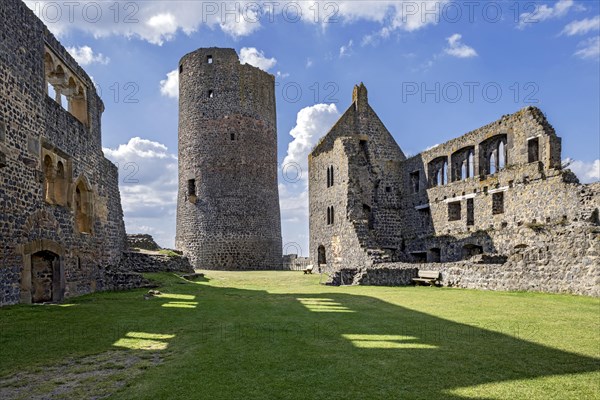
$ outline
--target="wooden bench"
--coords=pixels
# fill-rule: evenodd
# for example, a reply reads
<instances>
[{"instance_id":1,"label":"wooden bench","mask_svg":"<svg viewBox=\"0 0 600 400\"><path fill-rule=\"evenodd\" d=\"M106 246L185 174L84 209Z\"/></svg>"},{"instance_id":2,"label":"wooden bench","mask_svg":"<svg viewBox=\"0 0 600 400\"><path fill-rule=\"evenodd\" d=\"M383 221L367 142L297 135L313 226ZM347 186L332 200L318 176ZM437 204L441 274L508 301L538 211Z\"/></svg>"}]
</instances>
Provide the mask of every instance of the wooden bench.
<instances>
[{"instance_id":1,"label":"wooden bench","mask_svg":"<svg viewBox=\"0 0 600 400\"><path fill-rule=\"evenodd\" d=\"M436 271L418 270L418 278L413 278L413 282L418 285L421 284L436 285L436 286L440 285L440 271Z\"/></svg>"},{"instance_id":2,"label":"wooden bench","mask_svg":"<svg viewBox=\"0 0 600 400\"><path fill-rule=\"evenodd\" d=\"M313 269L313 265L307 265L306 268L303 269L304 274L312 274Z\"/></svg>"}]
</instances>

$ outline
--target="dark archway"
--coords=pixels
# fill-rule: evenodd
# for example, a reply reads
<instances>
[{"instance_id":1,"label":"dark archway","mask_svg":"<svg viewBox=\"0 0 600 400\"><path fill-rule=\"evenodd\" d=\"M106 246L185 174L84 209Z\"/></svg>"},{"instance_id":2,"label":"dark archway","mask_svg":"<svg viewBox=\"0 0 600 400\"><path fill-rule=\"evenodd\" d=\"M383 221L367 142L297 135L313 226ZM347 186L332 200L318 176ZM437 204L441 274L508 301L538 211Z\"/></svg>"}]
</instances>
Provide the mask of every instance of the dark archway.
<instances>
[{"instance_id":1,"label":"dark archway","mask_svg":"<svg viewBox=\"0 0 600 400\"><path fill-rule=\"evenodd\" d=\"M322 245L321 244L318 248L318 264L320 269L321 265L325 265L327 264L326 259L326 254L325 247Z\"/></svg>"},{"instance_id":2,"label":"dark archway","mask_svg":"<svg viewBox=\"0 0 600 400\"><path fill-rule=\"evenodd\" d=\"M466 260L476 255L482 254L483 252L483 247L478 245L471 244L467 244L463 246L462 251L462 260Z\"/></svg>"},{"instance_id":3,"label":"dark archway","mask_svg":"<svg viewBox=\"0 0 600 400\"><path fill-rule=\"evenodd\" d=\"M41 303L59 300L60 294L60 259L58 255L50 251L41 251L31 255L31 303Z\"/></svg>"}]
</instances>

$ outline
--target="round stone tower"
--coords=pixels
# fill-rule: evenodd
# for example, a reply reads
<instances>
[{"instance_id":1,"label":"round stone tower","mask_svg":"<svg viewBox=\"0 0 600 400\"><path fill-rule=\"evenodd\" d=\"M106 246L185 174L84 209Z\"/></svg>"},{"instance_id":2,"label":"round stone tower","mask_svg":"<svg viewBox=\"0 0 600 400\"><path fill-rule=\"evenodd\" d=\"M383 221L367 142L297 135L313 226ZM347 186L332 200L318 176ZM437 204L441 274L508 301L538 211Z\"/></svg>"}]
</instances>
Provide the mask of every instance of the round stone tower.
<instances>
[{"instance_id":1,"label":"round stone tower","mask_svg":"<svg viewBox=\"0 0 600 400\"><path fill-rule=\"evenodd\" d=\"M281 227L277 180L277 143L274 77L255 67L240 63L235 49L203 48L183 56L179 66L179 181L176 244L197 268L232 270L255 269L282 269Z\"/></svg>"}]
</instances>

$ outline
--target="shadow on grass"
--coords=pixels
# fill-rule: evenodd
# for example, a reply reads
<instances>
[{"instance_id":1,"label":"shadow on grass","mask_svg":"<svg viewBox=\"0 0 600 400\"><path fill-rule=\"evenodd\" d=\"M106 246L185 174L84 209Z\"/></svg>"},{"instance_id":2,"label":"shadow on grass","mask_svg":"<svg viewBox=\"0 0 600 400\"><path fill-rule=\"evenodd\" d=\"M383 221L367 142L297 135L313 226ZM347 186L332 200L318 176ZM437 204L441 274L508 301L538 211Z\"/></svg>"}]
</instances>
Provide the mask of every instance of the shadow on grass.
<instances>
[{"instance_id":1,"label":"shadow on grass","mask_svg":"<svg viewBox=\"0 0 600 400\"><path fill-rule=\"evenodd\" d=\"M271 294L263 291L216 287L197 283L178 284L177 280L169 278L161 289L162 295L147 301L141 300L142 291L96 295L74 300L72 307L37 308L23 306L1 311L0 345L4 354L0 372L5 374L16 368L71 355L106 351L121 348L136 352L169 352L168 360L163 365L149 370L124 391L123 397L189 398L192 393L203 393L199 398L214 399L251 398L272 399L435 398L462 399L451 390L483 384L600 371L599 359L571 353L533 343L538 332L535 326L522 321L503 321L487 326L475 326L458 323L388 303L373 297L338 293L300 294Z\"/></svg>"}]
</instances>

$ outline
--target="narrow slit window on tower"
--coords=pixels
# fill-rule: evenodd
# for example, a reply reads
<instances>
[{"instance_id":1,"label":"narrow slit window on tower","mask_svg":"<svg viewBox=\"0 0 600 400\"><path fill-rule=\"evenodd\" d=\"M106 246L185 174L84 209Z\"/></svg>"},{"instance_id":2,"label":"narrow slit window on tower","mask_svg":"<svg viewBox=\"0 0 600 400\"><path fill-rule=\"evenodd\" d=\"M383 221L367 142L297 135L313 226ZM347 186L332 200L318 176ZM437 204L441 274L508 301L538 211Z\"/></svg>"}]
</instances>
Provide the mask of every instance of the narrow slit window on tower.
<instances>
[{"instance_id":1,"label":"narrow slit window on tower","mask_svg":"<svg viewBox=\"0 0 600 400\"><path fill-rule=\"evenodd\" d=\"M195 179L189 179L188 182L188 196L195 196L196 194L196 184Z\"/></svg>"},{"instance_id":2,"label":"narrow slit window on tower","mask_svg":"<svg viewBox=\"0 0 600 400\"><path fill-rule=\"evenodd\" d=\"M180 65L179 68L179 73L181 74L183 71L183 65Z\"/></svg>"},{"instance_id":3,"label":"narrow slit window on tower","mask_svg":"<svg viewBox=\"0 0 600 400\"><path fill-rule=\"evenodd\" d=\"M331 212L330 210L331 215L330 217L330 221L333 226L334 222L334 208L335 207L331 206Z\"/></svg>"},{"instance_id":4,"label":"narrow slit window on tower","mask_svg":"<svg viewBox=\"0 0 600 400\"><path fill-rule=\"evenodd\" d=\"M235 134L236 133L231 133L230 135L230 139L233 141L236 139Z\"/></svg>"},{"instance_id":5,"label":"narrow slit window on tower","mask_svg":"<svg viewBox=\"0 0 600 400\"><path fill-rule=\"evenodd\" d=\"M334 168L332 165L330 168L330 186L333 186L334 184Z\"/></svg>"},{"instance_id":6,"label":"narrow slit window on tower","mask_svg":"<svg viewBox=\"0 0 600 400\"><path fill-rule=\"evenodd\" d=\"M213 59L212 55L207 55L207 62L208 64L212 64L213 63Z\"/></svg>"},{"instance_id":7,"label":"narrow slit window on tower","mask_svg":"<svg viewBox=\"0 0 600 400\"><path fill-rule=\"evenodd\" d=\"M208 98L212 98L214 97L214 93L213 90L209 90L208 93Z\"/></svg>"}]
</instances>

